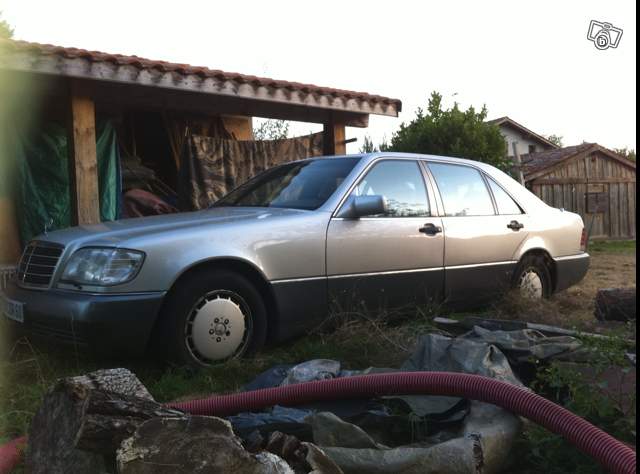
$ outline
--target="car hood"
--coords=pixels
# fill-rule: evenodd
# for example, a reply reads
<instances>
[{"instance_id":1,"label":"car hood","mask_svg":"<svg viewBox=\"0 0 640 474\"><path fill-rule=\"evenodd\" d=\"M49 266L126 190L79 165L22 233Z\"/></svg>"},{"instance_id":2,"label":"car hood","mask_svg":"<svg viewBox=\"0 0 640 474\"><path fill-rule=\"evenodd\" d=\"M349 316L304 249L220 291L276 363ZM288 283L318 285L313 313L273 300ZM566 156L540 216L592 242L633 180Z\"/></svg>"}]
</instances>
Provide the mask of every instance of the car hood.
<instances>
[{"instance_id":1,"label":"car hood","mask_svg":"<svg viewBox=\"0 0 640 474\"><path fill-rule=\"evenodd\" d=\"M160 233L190 228L199 228L209 226L232 225L250 221L256 224L267 224L275 218L281 218L309 213L310 211L276 208L222 207L198 211L137 218L132 218L106 222L98 224L73 227L38 236L35 240L42 240L58 243L66 246L72 243L80 246L93 245L117 246L124 241L143 236L148 236Z\"/></svg>"}]
</instances>

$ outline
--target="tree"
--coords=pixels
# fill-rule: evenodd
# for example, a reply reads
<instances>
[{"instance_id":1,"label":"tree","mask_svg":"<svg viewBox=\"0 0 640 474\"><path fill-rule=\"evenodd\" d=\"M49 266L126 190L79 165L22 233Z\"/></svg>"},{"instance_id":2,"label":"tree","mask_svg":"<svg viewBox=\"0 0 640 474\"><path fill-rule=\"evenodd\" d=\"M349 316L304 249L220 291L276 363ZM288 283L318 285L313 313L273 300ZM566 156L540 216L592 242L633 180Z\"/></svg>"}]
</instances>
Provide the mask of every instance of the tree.
<instances>
[{"instance_id":1,"label":"tree","mask_svg":"<svg viewBox=\"0 0 640 474\"><path fill-rule=\"evenodd\" d=\"M2 38L9 39L13 37L14 31L14 30L7 21L3 20L2 17L3 14L1 10L0 13L0 38Z\"/></svg>"},{"instance_id":2,"label":"tree","mask_svg":"<svg viewBox=\"0 0 640 474\"><path fill-rule=\"evenodd\" d=\"M266 140L276 140L288 138L289 130L289 123L283 120L276 120L268 119L263 121L256 127L253 130L254 139L259 141Z\"/></svg>"},{"instance_id":3,"label":"tree","mask_svg":"<svg viewBox=\"0 0 640 474\"><path fill-rule=\"evenodd\" d=\"M553 134L546 137L547 139L548 140L554 144L559 147L563 147L563 136Z\"/></svg>"},{"instance_id":4,"label":"tree","mask_svg":"<svg viewBox=\"0 0 640 474\"><path fill-rule=\"evenodd\" d=\"M629 149L625 147L623 148L614 149L613 151L618 154L634 162L636 161L636 153L635 149Z\"/></svg>"},{"instance_id":5,"label":"tree","mask_svg":"<svg viewBox=\"0 0 640 474\"><path fill-rule=\"evenodd\" d=\"M398 131L394 133L389 144L383 143L379 148L384 151L410 152L468 158L491 164L505 170L510 169L511 164L506 154L506 148L504 139L499 129L496 125L486 123L487 112L486 105L478 112L471 106L465 111L461 110L456 102L451 109L443 109L442 102L442 95L434 91L431 95L426 112L422 109L418 109L416 116L411 122L402 124Z\"/></svg>"},{"instance_id":6,"label":"tree","mask_svg":"<svg viewBox=\"0 0 640 474\"><path fill-rule=\"evenodd\" d=\"M363 144L360 149L360 153L370 153L377 152L378 150L375 146L370 136L366 135L363 140Z\"/></svg>"}]
</instances>

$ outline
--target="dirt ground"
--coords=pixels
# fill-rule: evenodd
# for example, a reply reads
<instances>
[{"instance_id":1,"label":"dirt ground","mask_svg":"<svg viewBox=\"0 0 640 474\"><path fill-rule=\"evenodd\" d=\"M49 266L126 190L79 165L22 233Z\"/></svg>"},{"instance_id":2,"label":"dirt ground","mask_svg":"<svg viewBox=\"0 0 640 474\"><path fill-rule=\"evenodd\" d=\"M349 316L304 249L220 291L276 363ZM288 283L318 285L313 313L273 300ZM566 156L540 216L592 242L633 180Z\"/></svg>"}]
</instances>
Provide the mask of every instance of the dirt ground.
<instances>
[{"instance_id":1,"label":"dirt ground","mask_svg":"<svg viewBox=\"0 0 640 474\"><path fill-rule=\"evenodd\" d=\"M606 332L627 327L623 324L614 322L606 323L599 323L594 316L594 302L597 291L604 288L636 287L636 261L635 242L627 243L608 243L596 244L590 249L591 259L590 268L584 280L577 285L555 295L549 301L533 304L526 301L519 301L517 297L507 297L504 302L499 303L494 307L498 317L505 319L516 319L559 326L563 328L594 332ZM629 329L635 331L635 327Z\"/></svg>"}]
</instances>

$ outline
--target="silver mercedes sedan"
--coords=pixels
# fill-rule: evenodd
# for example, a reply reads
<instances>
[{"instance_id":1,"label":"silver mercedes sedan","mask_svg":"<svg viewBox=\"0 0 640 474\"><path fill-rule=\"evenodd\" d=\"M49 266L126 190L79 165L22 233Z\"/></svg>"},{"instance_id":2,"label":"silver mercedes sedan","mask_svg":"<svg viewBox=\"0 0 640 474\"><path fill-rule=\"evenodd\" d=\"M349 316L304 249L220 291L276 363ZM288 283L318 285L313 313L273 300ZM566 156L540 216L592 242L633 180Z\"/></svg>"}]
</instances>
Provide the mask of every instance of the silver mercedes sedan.
<instances>
[{"instance_id":1,"label":"silver mercedes sedan","mask_svg":"<svg viewBox=\"0 0 640 474\"><path fill-rule=\"evenodd\" d=\"M31 333L111 353L142 352L151 344L163 349L171 359L184 364L205 365L256 352L267 342L280 341L301 333L326 319L331 306L368 311L425 304L470 305L484 302L511 288L519 288L526 298L544 298L582 280L589 266L583 221L577 214L549 207L506 174L484 163L446 157L375 152L367 155L315 158L286 164L267 170L228 194L209 209L195 212L114 221L51 232L32 241L24 251L15 280L10 282L2 299L4 316Z\"/></svg>"}]
</instances>

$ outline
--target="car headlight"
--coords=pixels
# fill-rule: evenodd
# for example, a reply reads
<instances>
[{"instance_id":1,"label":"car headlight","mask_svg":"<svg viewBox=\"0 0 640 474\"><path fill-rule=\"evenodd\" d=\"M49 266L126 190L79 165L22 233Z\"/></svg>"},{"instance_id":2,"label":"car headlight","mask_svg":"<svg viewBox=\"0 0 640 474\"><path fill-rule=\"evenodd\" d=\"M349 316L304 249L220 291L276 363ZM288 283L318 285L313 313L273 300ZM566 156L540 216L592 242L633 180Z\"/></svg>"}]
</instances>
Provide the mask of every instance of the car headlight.
<instances>
[{"instance_id":1,"label":"car headlight","mask_svg":"<svg viewBox=\"0 0 640 474\"><path fill-rule=\"evenodd\" d=\"M144 259L144 253L134 250L111 248L84 248L75 252L67 263L61 278L61 281L87 285L94 285L105 286L119 284L129 281L135 277Z\"/></svg>"}]
</instances>

